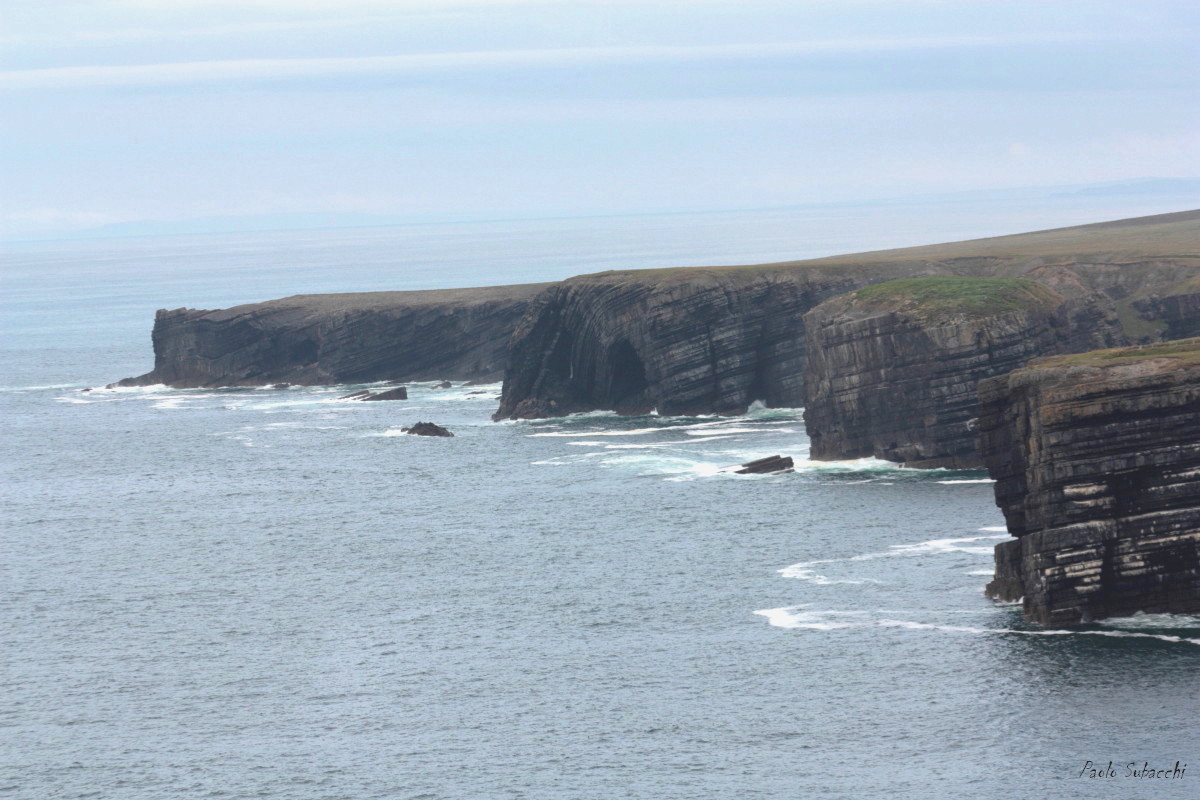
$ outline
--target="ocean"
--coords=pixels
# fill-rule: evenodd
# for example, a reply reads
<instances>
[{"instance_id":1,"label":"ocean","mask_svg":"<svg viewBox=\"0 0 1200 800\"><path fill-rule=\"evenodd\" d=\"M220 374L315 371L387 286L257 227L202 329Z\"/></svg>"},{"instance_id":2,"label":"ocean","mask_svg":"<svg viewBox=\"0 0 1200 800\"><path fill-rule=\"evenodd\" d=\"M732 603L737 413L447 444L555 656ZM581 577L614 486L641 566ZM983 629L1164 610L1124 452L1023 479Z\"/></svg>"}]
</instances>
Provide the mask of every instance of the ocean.
<instances>
[{"instance_id":1,"label":"ocean","mask_svg":"<svg viewBox=\"0 0 1200 800\"><path fill-rule=\"evenodd\" d=\"M996 206L847 208L7 244L0 307L3 427L0 796L15 798L575 799L815 798L1195 798L1200 784L1200 618L1150 615L1061 630L1040 629L983 596L995 544L1008 538L985 473L902 469L878 460L811 463L800 409L753 409L741 418L590 415L492 424L500 387L410 385L408 402L364 404L338 398L362 386L203 390L93 388L150 369L152 312L159 307L219 307L299 293L433 288L551 280L600 269L772 261L1112 219L1096 207ZM743 477L725 468L776 452L796 459L795 474ZM401 435L415 421L435 421L456 433L452 440ZM1133 770L1176 768L1185 777L1134 777Z\"/></svg>"}]
</instances>

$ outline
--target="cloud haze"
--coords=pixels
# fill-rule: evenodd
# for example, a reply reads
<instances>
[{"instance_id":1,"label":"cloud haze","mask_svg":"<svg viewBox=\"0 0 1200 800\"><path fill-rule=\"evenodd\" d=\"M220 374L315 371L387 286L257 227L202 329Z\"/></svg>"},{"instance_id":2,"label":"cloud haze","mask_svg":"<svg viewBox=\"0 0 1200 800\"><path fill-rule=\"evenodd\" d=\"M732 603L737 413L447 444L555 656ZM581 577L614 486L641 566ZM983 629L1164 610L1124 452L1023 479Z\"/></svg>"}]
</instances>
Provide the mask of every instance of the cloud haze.
<instances>
[{"instance_id":1,"label":"cloud haze","mask_svg":"<svg viewBox=\"0 0 1200 800\"><path fill-rule=\"evenodd\" d=\"M44 2L10 1L0 45L0 177L3 181L3 229L10 235L34 235L110 221L285 212L350 210L416 219L643 212L757 207L971 189L1197 175L1200 108L1195 43L1200 32L1200 7L1191 2L938 2L934 0L811 2L536 2L391 2L247 0Z\"/></svg>"}]
</instances>

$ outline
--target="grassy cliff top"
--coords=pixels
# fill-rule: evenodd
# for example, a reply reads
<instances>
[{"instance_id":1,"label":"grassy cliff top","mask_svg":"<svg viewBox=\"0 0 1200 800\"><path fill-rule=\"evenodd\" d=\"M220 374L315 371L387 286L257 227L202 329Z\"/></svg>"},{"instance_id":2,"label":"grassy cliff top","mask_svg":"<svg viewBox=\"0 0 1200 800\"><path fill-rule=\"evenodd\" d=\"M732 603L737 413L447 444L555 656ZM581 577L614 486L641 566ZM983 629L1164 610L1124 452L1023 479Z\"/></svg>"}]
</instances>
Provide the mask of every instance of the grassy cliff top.
<instances>
[{"instance_id":1,"label":"grassy cliff top","mask_svg":"<svg viewBox=\"0 0 1200 800\"><path fill-rule=\"evenodd\" d=\"M1182 367L1200 365L1200 338L1190 338L1146 345L1098 350L1050 357L1034 360L1029 366L1033 368L1052 368L1077 366L1090 367L1110 367L1123 366L1153 360L1166 359L1173 363L1168 366Z\"/></svg>"},{"instance_id":2,"label":"grassy cliff top","mask_svg":"<svg viewBox=\"0 0 1200 800\"><path fill-rule=\"evenodd\" d=\"M839 303L867 312L897 311L923 319L978 318L1023 310L1049 310L1061 303L1061 297L1045 286L1032 280L1016 278L985 278L950 276L935 276L900 279L872 285L843 296Z\"/></svg>"},{"instance_id":3,"label":"grassy cliff top","mask_svg":"<svg viewBox=\"0 0 1200 800\"><path fill-rule=\"evenodd\" d=\"M592 280L602 277L612 280L686 281L705 277L750 279L764 272L823 269L835 270L872 268L883 273L946 271L949 263L956 263L959 270L972 270L971 261L991 273L997 262L1011 262L1031 266L1039 264L1070 263L1084 256L1097 262L1120 264L1159 259L1200 266L1200 209L1180 212L964 241L763 264L696 267L677 267L639 270L615 270L578 276L574 280Z\"/></svg>"},{"instance_id":4,"label":"grassy cliff top","mask_svg":"<svg viewBox=\"0 0 1200 800\"><path fill-rule=\"evenodd\" d=\"M965 241L827 257L790 263L812 265L825 265L855 263L882 263L917 260L939 261L968 258L1017 259L1035 257L1053 259L1085 254L1106 255L1116 261L1161 258L1195 261L1200 260L1200 209Z\"/></svg>"}]
</instances>

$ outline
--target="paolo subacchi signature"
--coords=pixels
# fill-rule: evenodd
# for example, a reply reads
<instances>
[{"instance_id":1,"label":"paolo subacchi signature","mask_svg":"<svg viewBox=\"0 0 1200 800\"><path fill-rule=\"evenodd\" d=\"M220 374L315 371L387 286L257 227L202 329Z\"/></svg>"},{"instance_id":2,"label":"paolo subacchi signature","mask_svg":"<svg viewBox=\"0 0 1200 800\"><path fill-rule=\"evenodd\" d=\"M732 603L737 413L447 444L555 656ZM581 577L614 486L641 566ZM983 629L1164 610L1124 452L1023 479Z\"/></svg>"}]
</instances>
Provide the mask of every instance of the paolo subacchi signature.
<instances>
[{"instance_id":1,"label":"paolo subacchi signature","mask_svg":"<svg viewBox=\"0 0 1200 800\"><path fill-rule=\"evenodd\" d=\"M1099 764L1087 759L1077 778L1113 778L1160 779L1174 780L1183 778L1187 767L1186 763L1176 761L1173 767L1159 768L1154 768L1147 762L1129 762L1125 764L1115 764L1111 760L1105 764Z\"/></svg>"}]
</instances>

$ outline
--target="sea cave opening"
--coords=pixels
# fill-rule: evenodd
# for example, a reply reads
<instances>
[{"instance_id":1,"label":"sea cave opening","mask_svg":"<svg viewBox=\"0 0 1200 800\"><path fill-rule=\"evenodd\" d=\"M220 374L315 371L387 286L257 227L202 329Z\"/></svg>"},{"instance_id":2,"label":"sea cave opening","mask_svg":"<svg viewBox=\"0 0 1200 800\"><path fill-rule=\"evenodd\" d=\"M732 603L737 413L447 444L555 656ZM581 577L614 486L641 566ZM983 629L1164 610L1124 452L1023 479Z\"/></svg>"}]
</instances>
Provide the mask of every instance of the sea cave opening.
<instances>
[{"instance_id":1,"label":"sea cave opening","mask_svg":"<svg viewBox=\"0 0 1200 800\"><path fill-rule=\"evenodd\" d=\"M608 367L609 383L608 398L612 409L621 414L638 414L647 413L653 409L648 396L649 384L646 377L644 364L631 344L626 340L620 340L610 347L608 353Z\"/></svg>"}]
</instances>

